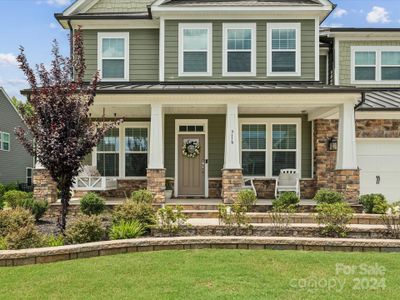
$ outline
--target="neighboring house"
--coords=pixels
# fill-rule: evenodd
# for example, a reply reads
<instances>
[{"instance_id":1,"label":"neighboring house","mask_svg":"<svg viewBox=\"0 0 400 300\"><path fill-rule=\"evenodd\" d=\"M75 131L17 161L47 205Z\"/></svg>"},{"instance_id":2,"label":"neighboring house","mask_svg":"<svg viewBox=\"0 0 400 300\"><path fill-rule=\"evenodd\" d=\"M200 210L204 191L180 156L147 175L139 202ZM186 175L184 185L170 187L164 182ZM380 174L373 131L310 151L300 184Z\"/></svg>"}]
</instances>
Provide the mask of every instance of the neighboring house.
<instances>
[{"instance_id":1,"label":"neighboring house","mask_svg":"<svg viewBox=\"0 0 400 300\"><path fill-rule=\"evenodd\" d=\"M17 127L26 127L19 113L12 103L11 100L2 87L0 87L0 183L4 184L15 183L24 183L31 187L32 183L32 178L33 158L20 143L17 139L14 132Z\"/></svg>"},{"instance_id":2,"label":"neighboring house","mask_svg":"<svg viewBox=\"0 0 400 300\"><path fill-rule=\"evenodd\" d=\"M385 82L395 87L400 82L399 59L400 31L345 31L320 29L320 25L335 7L328 0L242 0L157 0L78 0L56 17L64 29L73 30L82 27L87 67L87 80L99 69L102 78L91 113L93 118L125 118L125 123L111 131L87 160L104 177L117 180L117 189L107 191L107 195L120 196L131 190L146 187L154 193L158 201L163 202L165 186L173 186L175 197L198 197L223 198L225 202L231 201L243 185L243 178L253 178L259 198L274 198L275 179L282 169L297 169L301 177L301 197L309 200L319 188L330 188L344 193L349 201L356 201L360 192L384 192L392 201L400 199L400 151L399 119L397 93L370 92ZM382 53L382 44L390 45L388 54ZM369 48L377 55L373 61ZM98 189L107 189L107 185L101 185ZM365 48L350 48L357 45Z\"/></svg>"}]
</instances>

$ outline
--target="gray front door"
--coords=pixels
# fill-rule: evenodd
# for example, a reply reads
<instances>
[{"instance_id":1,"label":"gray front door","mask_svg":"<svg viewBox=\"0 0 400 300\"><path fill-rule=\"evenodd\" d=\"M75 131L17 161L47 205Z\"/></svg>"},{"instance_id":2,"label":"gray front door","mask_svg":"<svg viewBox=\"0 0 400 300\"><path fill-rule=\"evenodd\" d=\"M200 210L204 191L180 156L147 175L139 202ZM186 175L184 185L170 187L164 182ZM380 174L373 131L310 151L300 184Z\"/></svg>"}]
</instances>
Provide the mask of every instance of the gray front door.
<instances>
[{"instance_id":1,"label":"gray front door","mask_svg":"<svg viewBox=\"0 0 400 300\"><path fill-rule=\"evenodd\" d=\"M205 196L205 136L202 134L182 134L178 136L178 192L179 196ZM200 147L200 153L195 157L188 157L183 154L183 147L187 141L193 141L197 143Z\"/></svg>"}]
</instances>

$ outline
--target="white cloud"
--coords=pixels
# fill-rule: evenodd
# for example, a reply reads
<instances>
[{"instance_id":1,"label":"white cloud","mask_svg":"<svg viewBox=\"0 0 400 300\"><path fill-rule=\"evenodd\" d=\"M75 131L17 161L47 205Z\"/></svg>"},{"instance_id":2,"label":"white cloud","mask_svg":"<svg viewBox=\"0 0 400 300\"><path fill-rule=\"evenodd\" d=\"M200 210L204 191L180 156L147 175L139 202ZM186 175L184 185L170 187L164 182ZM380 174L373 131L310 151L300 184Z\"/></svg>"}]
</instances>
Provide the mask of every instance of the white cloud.
<instances>
[{"instance_id":1,"label":"white cloud","mask_svg":"<svg viewBox=\"0 0 400 300\"><path fill-rule=\"evenodd\" d=\"M389 13L386 9L382 7L374 6L371 12L368 13L367 18L367 22L370 23L387 23L391 22L389 15Z\"/></svg>"},{"instance_id":2,"label":"white cloud","mask_svg":"<svg viewBox=\"0 0 400 300\"><path fill-rule=\"evenodd\" d=\"M336 18L340 18L347 14L348 14L347 10L340 8L339 8L335 10L333 14L333 17Z\"/></svg>"},{"instance_id":3,"label":"white cloud","mask_svg":"<svg viewBox=\"0 0 400 300\"><path fill-rule=\"evenodd\" d=\"M45 4L57 6L62 6L69 5L71 2L71 0L40 0L35 3L40 4Z\"/></svg>"},{"instance_id":4,"label":"white cloud","mask_svg":"<svg viewBox=\"0 0 400 300\"><path fill-rule=\"evenodd\" d=\"M16 58L16 56L11 53L0 53L0 64L9 65L18 65Z\"/></svg>"}]
</instances>

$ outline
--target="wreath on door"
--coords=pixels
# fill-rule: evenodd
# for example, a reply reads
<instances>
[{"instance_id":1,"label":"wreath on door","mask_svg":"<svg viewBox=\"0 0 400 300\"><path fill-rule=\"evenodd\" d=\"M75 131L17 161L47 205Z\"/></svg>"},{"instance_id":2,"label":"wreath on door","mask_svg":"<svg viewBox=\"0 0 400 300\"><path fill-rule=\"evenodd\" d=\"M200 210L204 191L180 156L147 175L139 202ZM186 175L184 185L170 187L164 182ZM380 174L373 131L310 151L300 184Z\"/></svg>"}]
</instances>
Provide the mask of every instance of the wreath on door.
<instances>
[{"instance_id":1,"label":"wreath on door","mask_svg":"<svg viewBox=\"0 0 400 300\"><path fill-rule=\"evenodd\" d=\"M188 140L183 143L182 152L183 155L188 158L196 158L200 153L200 146L198 142L194 140Z\"/></svg>"}]
</instances>

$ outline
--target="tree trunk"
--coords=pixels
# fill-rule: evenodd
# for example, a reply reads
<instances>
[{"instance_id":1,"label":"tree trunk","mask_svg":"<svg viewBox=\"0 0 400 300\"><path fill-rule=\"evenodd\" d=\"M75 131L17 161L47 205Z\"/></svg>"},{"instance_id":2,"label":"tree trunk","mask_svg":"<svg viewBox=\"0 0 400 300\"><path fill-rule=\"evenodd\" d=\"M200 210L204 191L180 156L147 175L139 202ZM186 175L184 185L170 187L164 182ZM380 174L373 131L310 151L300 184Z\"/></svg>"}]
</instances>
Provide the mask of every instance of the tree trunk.
<instances>
[{"instance_id":1,"label":"tree trunk","mask_svg":"<svg viewBox=\"0 0 400 300\"><path fill-rule=\"evenodd\" d=\"M69 203L69 202L71 198L71 191L70 193L71 187L71 181L69 180L64 180L59 186L60 191L61 195L61 207L60 214L58 218L58 226L62 233L63 234L64 234L66 227L66 219L68 211Z\"/></svg>"}]
</instances>

